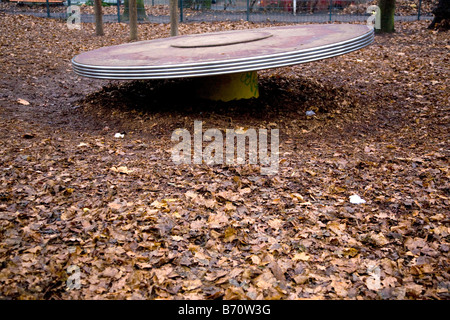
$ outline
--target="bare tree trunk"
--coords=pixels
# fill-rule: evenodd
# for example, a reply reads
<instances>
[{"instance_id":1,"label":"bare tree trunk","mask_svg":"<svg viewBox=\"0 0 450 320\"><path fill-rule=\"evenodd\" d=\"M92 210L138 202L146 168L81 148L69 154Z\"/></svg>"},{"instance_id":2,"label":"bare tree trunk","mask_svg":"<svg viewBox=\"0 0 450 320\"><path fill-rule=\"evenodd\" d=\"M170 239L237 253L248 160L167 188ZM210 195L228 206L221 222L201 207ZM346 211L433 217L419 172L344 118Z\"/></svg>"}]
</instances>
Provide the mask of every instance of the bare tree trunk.
<instances>
[{"instance_id":1,"label":"bare tree trunk","mask_svg":"<svg viewBox=\"0 0 450 320\"><path fill-rule=\"evenodd\" d=\"M435 17L431 23L428 27L430 29L434 29L438 24L440 29L447 30L450 28L450 0L439 0L438 6L432 11Z\"/></svg>"},{"instance_id":2,"label":"bare tree trunk","mask_svg":"<svg viewBox=\"0 0 450 320\"><path fill-rule=\"evenodd\" d=\"M94 5L95 23L96 35L100 36L104 35L103 27L102 12L102 1L100 0L94 0Z\"/></svg>"},{"instance_id":3,"label":"bare tree trunk","mask_svg":"<svg viewBox=\"0 0 450 320\"><path fill-rule=\"evenodd\" d=\"M137 33L137 5L136 0L129 0L129 15L130 35L130 40L137 40L138 36Z\"/></svg>"},{"instance_id":4,"label":"bare tree trunk","mask_svg":"<svg viewBox=\"0 0 450 320\"><path fill-rule=\"evenodd\" d=\"M395 31L394 24L395 4L396 0L379 0L378 5L380 7L381 15L381 20L380 18L381 25L380 32L383 33L391 33Z\"/></svg>"},{"instance_id":5,"label":"bare tree trunk","mask_svg":"<svg viewBox=\"0 0 450 320\"><path fill-rule=\"evenodd\" d=\"M177 36L178 34L178 15L177 4L177 0L170 0L170 4L169 2L170 8L170 20L171 32L171 36Z\"/></svg>"},{"instance_id":6,"label":"bare tree trunk","mask_svg":"<svg viewBox=\"0 0 450 320\"><path fill-rule=\"evenodd\" d=\"M136 0L137 6L137 17L138 21L147 21L148 17L145 11L145 9L144 0ZM124 10L121 18L123 22L129 21L129 0L124 0Z\"/></svg>"}]
</instances>

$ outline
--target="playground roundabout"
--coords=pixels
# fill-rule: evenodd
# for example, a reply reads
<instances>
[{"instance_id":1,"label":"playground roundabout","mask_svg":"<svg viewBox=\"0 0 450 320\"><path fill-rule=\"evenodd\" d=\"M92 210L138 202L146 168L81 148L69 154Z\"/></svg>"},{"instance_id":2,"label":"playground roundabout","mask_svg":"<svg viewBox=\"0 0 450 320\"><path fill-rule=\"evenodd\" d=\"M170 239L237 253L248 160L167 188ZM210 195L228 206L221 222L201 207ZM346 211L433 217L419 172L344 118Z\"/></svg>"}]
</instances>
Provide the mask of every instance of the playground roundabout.
<instances>
[{"instance_id":1,"label":"playground roundabout","mask_svg":"<svg viewBox=\"0 0 450 320\"><path fill-rule=\"evenodd\" d=\"M373 42L373 29L364 25L337 24L326 25L305 25L277 27L189 35L109 46L82 53L72 59L73 70L79 75L93 78L123 80L164 79L194 77L206 77L211 86L203 86L203 96L210 99L227 101L258 96L256 71L305 63L342 55L363 48Z\"/></svg>"}]
</instances>

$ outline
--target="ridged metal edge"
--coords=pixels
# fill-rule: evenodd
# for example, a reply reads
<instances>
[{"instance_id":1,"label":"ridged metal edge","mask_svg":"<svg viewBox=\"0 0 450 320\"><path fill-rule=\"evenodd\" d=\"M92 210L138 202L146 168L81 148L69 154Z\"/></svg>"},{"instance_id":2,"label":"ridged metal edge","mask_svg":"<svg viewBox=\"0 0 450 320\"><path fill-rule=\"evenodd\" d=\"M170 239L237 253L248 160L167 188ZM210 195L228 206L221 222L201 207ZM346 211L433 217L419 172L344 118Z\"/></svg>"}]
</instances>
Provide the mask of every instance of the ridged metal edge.
<instances>
[{"instance_id":1,"label":"ridged metal edge","mask_svg":"<svg viewBox=\"0 0 450 320\"><path fill-rule=\"evenodd\" d=\"M366 45L368 41L370 42L374 39L372 37L368 38L362 38L350 43L336 45L335 47L328 47L321 50L317 50L313 52L308 51L306 52L298 52L295 54L290 53L280 57L265 57L264 59L251 61L238 61L240 62L221 64L183 67L168 67L163 69L162 72L174 72L186 70L188 71L197 70L214 70L218 68L240 66L244 66L256 64L261 64L269 62L274 62L278 61L282 62L303 57L315 56L322 53L336 51L342 48L345 48L359 44ZM83 67L77 65L73 67L77 70L89 72L93 71L98 72L105 71L116 74L127 73L125 74L134 73L148 73L153 72L158 73L161 68L146 67L142 67L142 69L123 69L109 69L90 67Z\"/></svg>"}]
</instances>

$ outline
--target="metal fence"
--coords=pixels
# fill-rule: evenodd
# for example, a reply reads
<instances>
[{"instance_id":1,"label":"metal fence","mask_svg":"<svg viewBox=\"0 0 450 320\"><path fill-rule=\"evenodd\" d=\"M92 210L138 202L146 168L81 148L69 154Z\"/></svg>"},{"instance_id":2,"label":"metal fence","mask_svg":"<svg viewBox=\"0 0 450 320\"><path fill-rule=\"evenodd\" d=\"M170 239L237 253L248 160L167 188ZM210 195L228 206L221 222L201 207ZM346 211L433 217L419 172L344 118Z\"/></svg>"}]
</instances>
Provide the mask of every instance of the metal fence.
<instances>
[{"instance_id":1,"label":"metal fence","mask_svg":"<svg viewBox=\"0 0 450 320\"><path fill-rule=\"evenodd\" d=\"M366 9L373 4L377 4L377 0L178 0L180 22L223 21L278 22L297 23L314 22L318 23L327 22L344 22L365 21L370 14ZM75 5L80 8L81 16L81 22L94 22L93 0L0 0L0 12L27 14L44 17L66 19L71 14L67 12L68 6ZM438 0L396 0L396 13L395 20L400 21L409 21L433 18L431 11L437 6ZM169 23L169 0L139 0L143 4L138 11L139 22ZM127 10L125 0L103 0L103 22L127 22Z\"/></svg>"}]
</instances>

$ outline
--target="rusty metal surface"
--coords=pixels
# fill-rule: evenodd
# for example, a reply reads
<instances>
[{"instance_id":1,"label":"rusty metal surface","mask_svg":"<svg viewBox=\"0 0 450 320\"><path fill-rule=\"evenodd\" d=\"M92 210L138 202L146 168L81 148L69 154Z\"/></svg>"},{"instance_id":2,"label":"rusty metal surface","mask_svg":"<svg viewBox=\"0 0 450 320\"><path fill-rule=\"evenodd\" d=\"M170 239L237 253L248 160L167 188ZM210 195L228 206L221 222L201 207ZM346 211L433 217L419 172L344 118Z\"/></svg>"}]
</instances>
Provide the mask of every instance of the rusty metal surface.
<instances>
[{"instance_id":1,"label":"rusty metal surface","mask_svg":"<svg viewBox=\"0 0 450 320\"><path fill-rule=\"evenodd\" d=\"M199 36L180 37L176 40L172 40L170 46L180 48L199 48L216 47L247 43L262 40L273 36L273 34L269 32L265 31L259 31L257 32L230 32L221 34L215 33L206 34Z\"/></svg>"},{"instance_id":2,"label":"rusty metal surface","mask_svg":"<svg viewBox=\"0 0 450 320\"><path fill-rule=\"evenodd\" d=\"M308 62L344 54L365 47L373 41L373 30L365 25L345 24L313 24L307 25L265 28L183 36L144 41L106 47L83 53L73 58L72 63L76 73L88 77L112 79L146 79L188 77L223 74L272 68Z\"/></svg>"}]
</instances>

